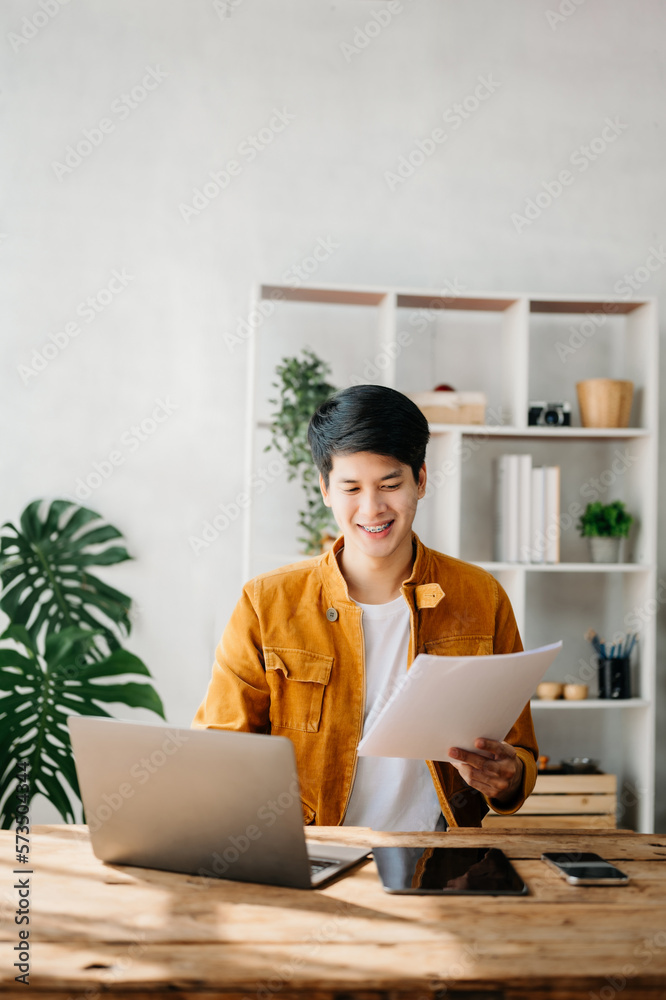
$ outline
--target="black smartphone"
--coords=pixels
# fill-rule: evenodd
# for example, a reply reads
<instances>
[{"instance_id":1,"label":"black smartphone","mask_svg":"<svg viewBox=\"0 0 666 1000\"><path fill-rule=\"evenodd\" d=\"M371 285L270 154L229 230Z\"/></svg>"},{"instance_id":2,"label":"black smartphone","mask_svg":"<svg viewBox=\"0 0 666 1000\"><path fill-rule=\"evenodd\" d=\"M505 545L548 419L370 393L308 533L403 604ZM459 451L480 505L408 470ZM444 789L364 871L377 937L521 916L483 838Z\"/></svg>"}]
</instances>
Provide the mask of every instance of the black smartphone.
<instances>
[{"instance_id":1,"label":"black smartphone","mask_svg":"<svg viewBox=\"0 0 666 1000\"><path fill-rule=\"evenodd\" d=\"M571 884L578 885L623 885L629 882L628 876L598 854L590 852L581 852L555 853L547 852L541 854L541 859L556 871Z\"/></svg>"}]
</instances>

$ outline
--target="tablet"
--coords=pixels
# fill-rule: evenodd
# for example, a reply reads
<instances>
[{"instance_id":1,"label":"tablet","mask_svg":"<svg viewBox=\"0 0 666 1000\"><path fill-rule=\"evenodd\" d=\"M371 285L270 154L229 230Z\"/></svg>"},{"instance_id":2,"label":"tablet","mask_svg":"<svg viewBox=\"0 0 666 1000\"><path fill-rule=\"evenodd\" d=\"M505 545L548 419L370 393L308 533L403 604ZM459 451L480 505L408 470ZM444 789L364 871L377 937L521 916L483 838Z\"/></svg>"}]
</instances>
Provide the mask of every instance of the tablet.
<instances>
[{"instance_id":1,"label":"tablet","mask_svg":"<svg viewBox=\"0 0 666 1000\"><path fill-rule=\"evenodd\" d=\"M373 855L385 890L390 893L415 894L507 895L527 895L528 888L501 849L481 847L372 847Z\"/></svg>"}]
</instances>

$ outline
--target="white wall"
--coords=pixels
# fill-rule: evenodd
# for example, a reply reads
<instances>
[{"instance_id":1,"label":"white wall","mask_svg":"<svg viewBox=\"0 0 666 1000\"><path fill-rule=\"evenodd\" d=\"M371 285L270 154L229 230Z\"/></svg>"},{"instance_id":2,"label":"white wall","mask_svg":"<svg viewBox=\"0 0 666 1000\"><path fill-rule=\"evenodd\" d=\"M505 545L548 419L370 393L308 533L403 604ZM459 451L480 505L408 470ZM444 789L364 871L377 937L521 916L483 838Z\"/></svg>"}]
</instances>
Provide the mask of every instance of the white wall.
<instances>
[{"instance_id":1,"label":"white wall","mask_svg":"<svg viewBox=\"0 0 666 1000\"><path fill-rule=\"evenodd\" d=\"M137 561L107 576L137 599L139 614L130 646L150 664L172 723L187 725L205 689L217 635L239 594L241 534L235 527L197 556L188 539L242 488L245 345L230 350L223 339L246 314L252 281L277 279L309 254L319 238L338 244L312 280L441 288L456 280L468 289L612 294L616 281L642 265L664 234L666 3L562 0L568 15L549 24L549 2L406 0L394 5L374 0L74 0L59 8L57 0L6 0L2 7L3 213L1 224L3 330L1 519L14 519L33 497L67 495L116 449L125 460L85 502L123 530ZM389 185L385 173L438 126L449 136L408 181ZM533 223L518 233L511 217L565 168L574 180ZM186 222L179 207L232 159L240 168L223 192ZM607 119L621 122L617 138L583 171L574 151L600 134ZM77 309L106 288L115 269L132 277L91 323ZM50 337L76 321L80 331L40 372L26 374ZM106 118L92 152L67 173L53 165ZM483 77L488 98L458 127L442 116L474 91ZM244 139L277 121L274 109L293 116L251 162ZM131 428L152 414L159 399L174 411L137 448ZM150 68L152 89L136 107L123 109L123 95L141 83ZM666 295L666 269L662 265L636 294ZM666 769L658 778L658 829L666 829ZM390 20L363 49L358 28ZM664 669L660 673L660 718L665 719ZM666 572L664 536L659 551L660 579Z\"/></svg>"}]
</instances>

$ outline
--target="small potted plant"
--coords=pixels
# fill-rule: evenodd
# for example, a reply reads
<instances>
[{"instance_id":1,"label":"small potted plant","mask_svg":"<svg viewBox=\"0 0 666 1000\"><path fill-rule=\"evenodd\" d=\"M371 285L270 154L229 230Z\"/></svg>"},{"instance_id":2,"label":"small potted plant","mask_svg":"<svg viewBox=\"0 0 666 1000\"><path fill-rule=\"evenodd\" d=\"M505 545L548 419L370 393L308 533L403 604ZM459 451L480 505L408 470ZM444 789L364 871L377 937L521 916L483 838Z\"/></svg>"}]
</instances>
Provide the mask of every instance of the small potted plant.
<instances>
[{"instance_id":1,"label":"small potted plant","mask_svg":"<svg viewBox=\"0 0 666 1000\"><path fill-rule=\"evenodd\" d=\"M599 501L588 504L578 523L579 534L589 539L591 558L593 562L620 562L622 539L627 538L634 519L626 510L624 502L617 500L605 505Z\"/></svg>"},{"instance_id":2,"label":"small potted plant","mask_svg":"<svg viewBox=\"0 0 666 1000\"><path fill-rule=\"evenodd\" d=\"M328 382L331 367L309 349L304 349L301 357L285 357L275 370L280 381L272 383L279 391L279 399L268 400L279 409L272 414L271 431L271 443L267 448L273 447L284 455L288 466L288 480L300 477L305 497L305 510L299 511L298 524L305 534L297 539L303 546L305 554L318 554L337 538L337 529L330 509L324 505L318 481L318 472L313 463L307 436L307 430L310 419L315 410L337 390Z\"/></svg>"}]
</instances>

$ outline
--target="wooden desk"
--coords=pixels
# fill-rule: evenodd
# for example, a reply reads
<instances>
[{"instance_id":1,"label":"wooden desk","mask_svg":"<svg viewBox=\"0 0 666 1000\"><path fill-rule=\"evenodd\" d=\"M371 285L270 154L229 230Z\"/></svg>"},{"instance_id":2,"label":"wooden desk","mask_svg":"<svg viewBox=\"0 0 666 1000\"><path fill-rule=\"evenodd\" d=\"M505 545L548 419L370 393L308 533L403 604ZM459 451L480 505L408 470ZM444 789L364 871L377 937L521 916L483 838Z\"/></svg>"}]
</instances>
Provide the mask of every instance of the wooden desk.
<instances>
[{"instance_id":1,"label":"wooden desk","mask_svg":"<svg viewBox=\"0 0 666 1000\"><path fill-rule=\"evenodd\" d=\"M385 894L373 862L322 891L299 891L134 868L107 867L93 858L85 826L34 827L31 836L30 988L13 981L18 927L13 923L16 906L14 832L0 832L1 895L3 908L0 988L10 1000L27 996L87 1000L120 993L131 1000L199 997L258 1000L309 998L313 1000L427 1000L519 1000L666 999L666 836L600 831L581 833L539 831L511 832L468 830L432 835L372 834L365 830L312 828L307 834L317 841L345 839L352 843L479 844L502 846L531 888L528 898L418 897ZM626 887L572 888L538 860L542 850L595 850L625 869L633 881Z\"/></svg>"}]
</instances>

